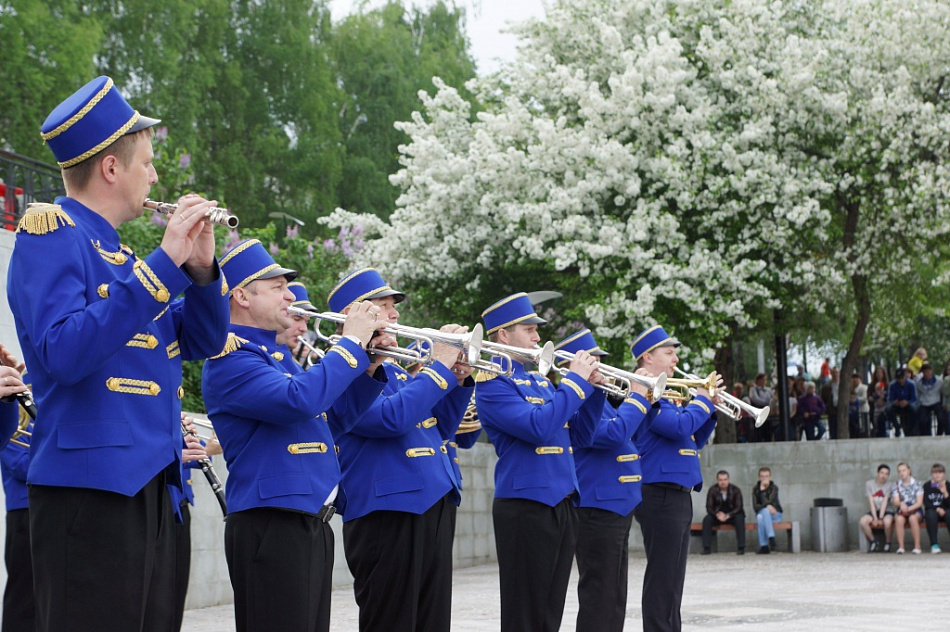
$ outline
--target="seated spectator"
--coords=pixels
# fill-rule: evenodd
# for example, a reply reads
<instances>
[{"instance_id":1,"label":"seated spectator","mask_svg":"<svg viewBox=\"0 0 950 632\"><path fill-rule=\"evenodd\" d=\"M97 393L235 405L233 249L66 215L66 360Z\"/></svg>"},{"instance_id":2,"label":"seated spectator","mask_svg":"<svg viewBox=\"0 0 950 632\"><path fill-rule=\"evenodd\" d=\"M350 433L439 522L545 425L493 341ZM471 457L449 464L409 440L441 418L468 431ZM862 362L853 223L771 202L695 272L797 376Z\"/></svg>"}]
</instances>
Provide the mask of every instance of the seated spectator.
<instances>
[{"instance_id":1,"label":"seated spectator","mask_svg":"<svg viewBox=\"0 0 950 632\"><path fill-rule=\"evenodd\" d=\"M922 509L924 492L923 487L912 475L911 467L906 463L899 463L897 470L899 478L892 493L893 502L896 508L895 525L898 548L896 552L900 555L904 553L905 528L909 523L914 543L913 554L920 554L921 524L923 513Z\"/></svg>"},{"instance_id":2,"label":"seated spectator","mask_svg":"<svg viewBox=\"0 0 950 632\"><path fill-rule=\"evenodd\" d=\"M802 421L807 440L820 440L826 430L820 418L826 411L825 404L822 399L815 394L816 388L814 382L807 382L805 386L806 388L806 394L798 400L798 414Z\"/></svg>"},{"instance_id":3,"label":"seated spectator","mask_svg":"<svg viewBox=\"0 0 950 632\"><path fill-rule=\"evenodd\" d=\"M882 366L877 366L874 371L871 383L876 387L877 384L881 384L882 388L886 390L891 380L890 380L887 369Z\"/></svg>"},{"instance_id":4,"label":"seated spectator","mask_svg":"<svg viewBox=\"0 0 950 632\"><path fill-rule=\"evenodd\" d=\"M858 404L858 415L857 432L851 431L852 438L860 437L870 437L870 408L868 396L868 389L867 385L863 384L861 376L857 373L853 373L851 380L852 393L857 400Z\"/></svg>"},{"instance_id":5,"label":"seated spectator","mask_svg":"<svg viewBox=\"0 0 950 632\"><path fill-rule=\"evenodd\" d=\"M887 424L886 409L887 403L886 386L879 382L874 383L874 392L870 398L873 403L873 416L872 423L875 430L875 435L879 437L887 437Z\"/></svg>"},{"instance_id":6,"label":"seated spectator","mask_svg":"<svg viewBox=\"0 0 950 632\"><path fill-rule=\"evenodd\" d=\"M756 514L759 548L756 554L768 554L776 548L775 536L773 524L782 520L782 509L779 499L779 489L771 480L771 469L763 466L759 468L758 475L759 481L753 488L752 494L754 510Z\"/></svg>"},{"instance_id":7,"label":"seated spectator","mask_svg":"<svg viewBox=\"0 0 950 632\"><path fill-rule=\"evenodd\" d=\"M922 366L920 375L917 376L915 385L917 392L918 405L917 434L921 436L932 436L932 416L937 418L938 435L945 424L941 402L941 392L943 384L943 379L935 375L931 364L925 362Z\"/></svg>"},{"instance_id":8,"label":"seated spectator","mask_svg":"<svg viewBox=\"0 0 950 632\"><path fill-rule=\"evenodd\" d=\"M713 525L731 524L735 527L737 540L737 555L743 555L745 547L745 518L741 490L736 486L730 483L729 473L723 470L717 473L717 485L708 489L706 503L707 514L704 518L702 534L703 542L703 556L711 553L712 529Z\"/></svg>"},{"instance_id":9,"label":"seated spectator","mask_svg":"<svg viewBox=\"0 0 950 632\"><path fill-rule=\"evenodd\" d=\"M859 519L859 526L869 542L868 552L871 553L880 551L889 552L895 511L889 500L893 496L894 483L888 480L890 472L889 466L882 464L878 466L876 478L867 481L865 487L869 505L870 511ZM873 529L883 529L885 541L882 549L878 544L873 534Z\"/></svg>"},{"instance_id":10,"label":"seated spectator","mask_svg":"<svg viewBox=\"0 0 950 632\"><path fill-rule=\"evenodd\" d=\"M917 393L915 383L907 378L907 371L903 369L898 369L895 380L889 385L887 399L887 421L895 431L895 436L913 436L916 426ZM888 436L886 427L883 433L878 436Z\"/></svg>"},{"instance_id":11,"label":"seated spectator","mask_svg":"<svg viewBox=\"0 0 950 632\"><path fill-rule=\"evenodd\" d=\"M938 435L945 435L950 434L950 362L948 362L943 373L942 378L941 394L943 414L943 426L938 428Z\"/></svg>"},{"instance_id":12,"label":"seated spectator","mask_svg":"<svg viewBox=\"0 0 950 632\"><path fill-rule=\"evenodd\" d=\"M938 542L938 521L943 520L947 523L948 532L950 532L950 523L947 519L948 509L950 509L950 494L948 494L947 484L945 476L945 467L939 463L932 465L931 480L923 485L923 503L926 526L931 545L931 553L938 554L942 552Z\"/></svg>"},{"instance_id":13,"label":"seated spectator","mask_svg":"<svg viewBox=\"0 0 950 632\"><path fill-rule=\"evenodd\" d=\"M916 378L921 373L923 364L926 362L928 354L925 348L919 347L915 352L912 358L907 362L907 368L910 372L910 378Z\"/></svg>"}]
</instances>

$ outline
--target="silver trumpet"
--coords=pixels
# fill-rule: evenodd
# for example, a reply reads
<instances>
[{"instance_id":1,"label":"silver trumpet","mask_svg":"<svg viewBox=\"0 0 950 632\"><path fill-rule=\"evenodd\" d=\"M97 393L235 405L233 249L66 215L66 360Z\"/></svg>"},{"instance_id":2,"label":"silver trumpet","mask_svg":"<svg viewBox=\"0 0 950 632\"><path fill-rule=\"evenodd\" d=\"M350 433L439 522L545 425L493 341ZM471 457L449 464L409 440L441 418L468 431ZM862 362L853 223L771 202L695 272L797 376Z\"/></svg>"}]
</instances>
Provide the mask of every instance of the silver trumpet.
<instances>
[{"instance_id":1,"label":"silver trumpet","mask_svg":"<svg viewBox=\"0 0 950 632\"><path fill-rule=\"evenodd\" d=\"M717 393L721 402L716 405L716 410L736 419L740 418L743 412L748 414L755 418L755 427L757 428L763 425L769 416L770 410L768 406L761 408L756 408L723 390ZM674 370L688 380L702 380L702 378L685 372L674 366ZM691 389L691 393L695 393L695 389Z\"/></svg>"},{"instance_id":2,"label":"silver trumpet","mask_svg":"<svg viewBox=\"0 0 950 632\"><path fill-rule=\"evenodd\" d=\"M625 398L629 395L631 384L636 383L650 390L649 397L650 401L656 401L663 396L667 385L667 375L663 373L656 377L650 377L599 363L596 368L607 380L602 384L593 385L609 394ZM565 351L555 351L555 358L559 363L568 364L574 360L575 354ZM569 374L568 366L558 366L554 369L563 376Z\"/></svg>"},{"instance_id":3,"label":"silver trumpet","mask_svg":"<svg viewBox=\"0 0 950 632\"><path fill-rule=\"evenodd\" d=\"M219 207L212 207L206 214L205 218L209 223L234 228L239 225L239 221L238 217L229 213L228 209ZM167 215L172 215L177 209L179 205L172 203L159 202L150 199L146 199L143 205L145 209L155 211Z\"/></svg>"},{"instance_id":4,"label":"silver trumpet","mask_svg":"<svg viewBox=\"0 0 950 632\"><path fill-rule=\"evenodd\" d=\"M433 350L435 344L443 344L459 349L460 353L459 361L474 366L478 366L483 344L483 327L477 323L470 332L463 334L452 334L429 328L417 328L391 323L380 323L385 325L376 331L397 337L408 338L419 342L415 350L402 347L368 347L366 351L377 355L411 363L430 364L434 361ZM316 319L314 330L319 339L328 344L335 344L342 337L338 334L325 335L320 330L321 323L325 321L341 325L346 321L346 315L334 312L326 312L315 314L303 312ZM298 313L292 308L288 308L291 313Z\"/></svg>"},{"instance_id":5,"label":"silver trumpet","mask_svg":"<svg viewBox=\"0 0 950 632\"><path fill-rule=\"evenodd\" d=\"M469 363L472 367L489 372L504 375L510 377L514 370L513 361L536 364L541 375L547 375L553 367L555 362L555 354L553 342L548 341L542 346L537 346L533 348L524 348L485 341L482 346L482 352L486 353L493 357L502 359L502 364L481 360L477 364Z\"/></svg>"}]
</instances>

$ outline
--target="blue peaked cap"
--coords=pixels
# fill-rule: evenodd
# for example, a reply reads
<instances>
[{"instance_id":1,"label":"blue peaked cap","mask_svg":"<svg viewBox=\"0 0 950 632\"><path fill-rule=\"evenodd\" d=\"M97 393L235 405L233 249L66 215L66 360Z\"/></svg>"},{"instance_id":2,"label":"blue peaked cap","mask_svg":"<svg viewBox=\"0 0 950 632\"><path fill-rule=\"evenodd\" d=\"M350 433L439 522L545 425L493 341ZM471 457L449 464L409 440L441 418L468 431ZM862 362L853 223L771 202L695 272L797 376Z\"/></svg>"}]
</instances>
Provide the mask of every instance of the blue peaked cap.
<instances>
[{"instance_id":1,"label":"blue peaked cap","mask_svg":"<svg viewBox=\"0 0 950 632\"><path fill-rule=\"evenodd\" d=\"M130 106L115 87L112 79L106 76L100 76L86 84L57 106L48 116L41 127L41 136L49 146L61 168L68 168L93 156L107 147L120 137L158 124L160 120L141 115Z\"/></svg>"},{"instance_id":2,"label":"blue peaked cap","mask_svg":"<svg viewBox=\"0 0 950 632\"><path fill-rule=\"evenodd\" d=\"M583 349L593 355L602 356L610 355L601 349L589 329L582 329L561 341L555 347L555 351L565 351L574 354ZM570 361L566 359L557 359L557 365L562 366Z\"/></svg>"},{"instance_id":3,"label":"blue peaked cap","mask_svg":"<svg viewBox=\"0 0 950 632\"><path fill-rule=\"evenodd\" d=\"M488 307L482 314L482 318L485 325L486 335L516 324L545 324L547 321L539 317L536 313L530 299L526 293L522 292L507 297Z\"/></svg>"},{"instance_id":4,"label":"blue peaked cap","mask_svg":"<svg viewBox=\"0 0 950 632\"><path fill-rule=\"evenodd\" d=\"M405 298L405 294L389 286L376 269L372 268L365 268L355 271L345 276L330 293L327 300L331 311L339 313L352 303L368 299L394 297L394 303L401 303Z\"/></svg>"},{"instance_id":5,"label":"blue peaked cap","mask_svg":"<svg viewBox=\"0 0 950 632\"><path fill-rule=\"evenodd\" d=\"M660 326L654 326L641 333L635 340L632 345L632 352L634 357L634 361L638 361L644 354L657 348L663 346L680 346L681 343L673 338Z\"/></svg>"},{"instance_id":6,"label":"blue peaked cap","mask_svg":"<svg viewBox=\"0 0 950 632\"><path fill-rule=\"evenodd\" d=\"M232 289L244 287L255 280L273 278L279 276L284 276L290 281L297 277L297 271L284 268L278 265L260 241L256 239L249 239L241 242L224 255L219 264L225 277Z\"/></svg>"},{"instance_id":7,"label":"blue peaked cap","mask_svg":"<svg viewBox=\"0 0 950 632\"><path fill-rule=\"evenodd\" d=\"M294 281L288 284L288 289L294 294L295 299L291 304L291 306L318 314L319 312L311 302L305 285L302 282Z\"/></svg>"}]
</instances>

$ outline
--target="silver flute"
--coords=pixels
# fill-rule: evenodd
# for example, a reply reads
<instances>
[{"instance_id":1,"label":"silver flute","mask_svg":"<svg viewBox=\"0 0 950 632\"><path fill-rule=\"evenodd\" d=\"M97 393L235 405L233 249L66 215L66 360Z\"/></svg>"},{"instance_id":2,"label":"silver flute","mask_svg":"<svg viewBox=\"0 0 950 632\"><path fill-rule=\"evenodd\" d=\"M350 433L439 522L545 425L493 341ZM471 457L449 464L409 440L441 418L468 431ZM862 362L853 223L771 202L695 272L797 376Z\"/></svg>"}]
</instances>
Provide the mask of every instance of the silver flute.
<instances>
[{"instance_id":1,"label":"silver flute","mask_svg":"<svg viewBox=\"0 0 950 632\"><path fill-rule=\"evenodd\" d=\"M213 207L207 211L205 219L212 224L234 228L239 225L239 221L238 217L229 213L228 209L219 207ZM150 199L146 199L143 205L145 209L168 215L174 214L178 207L177 204L154 201Z\"/></svg>"}]
</instances>

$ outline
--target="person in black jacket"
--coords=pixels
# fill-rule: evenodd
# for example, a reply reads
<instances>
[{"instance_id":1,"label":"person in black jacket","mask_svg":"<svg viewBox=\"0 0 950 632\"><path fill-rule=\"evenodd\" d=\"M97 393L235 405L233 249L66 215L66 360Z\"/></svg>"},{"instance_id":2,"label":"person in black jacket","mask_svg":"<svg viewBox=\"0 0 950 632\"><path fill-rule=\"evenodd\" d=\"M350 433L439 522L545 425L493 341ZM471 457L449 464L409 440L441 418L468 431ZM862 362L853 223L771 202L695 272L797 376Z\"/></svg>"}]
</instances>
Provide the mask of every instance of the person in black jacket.
<instances>
[{"instance_id":1,"label":"person in black jacket","mask_svg":"<svg viewBox=\"0 0 950 632\"><path fill-rule=\"evenodd\" d=\"M759 480L753 488L752 494L753 506L756 516L758 527L759 548L756 554L768 554L771 550L775 550L776 546L773 524L782 520L782 509L779 499L778 487L771 480L771 469L763 466L759 469L758 476Z\"/></svg>"},{"instance_id":2,"label":"person in black jacket","mask_svg":"<svg viewBox=\"0 0 950 632\"><path fill-rule=\"evenodd\" d=\"M729 472L722 470L717 473L717 486L709 489L707 494L706 503L707 514L704 518L702 535L703 541L703 556L711 552L712 530L713 525L731 524L735 527L737 540L737 555L744 555L745 541L745 518L741 490L730 482Z\"/></svg>"}]
</instances>

